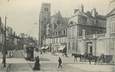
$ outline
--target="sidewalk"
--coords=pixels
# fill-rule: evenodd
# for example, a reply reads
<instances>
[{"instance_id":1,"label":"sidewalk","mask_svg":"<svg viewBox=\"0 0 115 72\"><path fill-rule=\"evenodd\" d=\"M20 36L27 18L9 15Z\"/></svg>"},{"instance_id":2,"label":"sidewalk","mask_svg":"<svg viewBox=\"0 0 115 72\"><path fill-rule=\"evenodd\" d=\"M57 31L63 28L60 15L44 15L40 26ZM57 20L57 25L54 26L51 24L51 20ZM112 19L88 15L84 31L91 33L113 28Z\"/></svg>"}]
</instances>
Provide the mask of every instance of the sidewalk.
<instances>
[{"instance_id":1,"label":"sidewalk","mask_svg":"<svg viewBox=\"0 0 115 72\"><path fill-rule=\"evenodd\" d=\"M78 68L85 71L86 72L113 72L113 66L111 65L100 65L86 64L67 64L70 66L74 68Z\"/></svg>"},{"instance_id":2,"label":"sidewalk","mask_svg":"<svg viewBox=\"0 0 115 72\"><path fill-rule=\"evenodd\" d=\"M0 63L0 72L8 72L9 63L8 65L7 63L5 68L4 69L3 64Z\"/></svg>"}]
</instances>

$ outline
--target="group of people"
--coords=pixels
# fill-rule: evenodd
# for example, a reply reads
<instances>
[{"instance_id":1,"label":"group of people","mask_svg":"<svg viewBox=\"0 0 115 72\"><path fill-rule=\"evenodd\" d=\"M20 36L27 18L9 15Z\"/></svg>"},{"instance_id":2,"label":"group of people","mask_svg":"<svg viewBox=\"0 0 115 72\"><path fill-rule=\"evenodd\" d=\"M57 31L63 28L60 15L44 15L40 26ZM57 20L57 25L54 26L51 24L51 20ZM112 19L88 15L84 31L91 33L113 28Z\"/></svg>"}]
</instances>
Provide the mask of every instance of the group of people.
<instances>
[{"instance_id":1,"label":"group of people","mask_svg":"<svg viewBox=\"0 0 115 72\"><path fill-rule=\"evenodd\" d=\"M40 70L40 60L38 55L35 59L35 63L33 69L34 70ZM62 68L62 60L60 56L58 59L58 68Z\"/></svg>"},{"instance_id":2,"label":"group of people","mask_svg":"<svg viewBox=\"0 0 115 72\"><path fill-rule=\"evenodd\" d=\"M74 62L77 62L77 58L79 58L80 59L80 62L84 61L85 62L88 61L90 65L91 64L91 62L95 62L95 64L101 63L102 64L102 63L109 63L112 60L112 56L108 55L101 54L100 56L95 56L92 54L91 53L88 54L88 53L86 53L82 55L81 54L72 54L72 56L74 56ZM108 57L108 59L107 58ZM109 60L108 60L109 59Z\"/></svg>"}]
</instances>

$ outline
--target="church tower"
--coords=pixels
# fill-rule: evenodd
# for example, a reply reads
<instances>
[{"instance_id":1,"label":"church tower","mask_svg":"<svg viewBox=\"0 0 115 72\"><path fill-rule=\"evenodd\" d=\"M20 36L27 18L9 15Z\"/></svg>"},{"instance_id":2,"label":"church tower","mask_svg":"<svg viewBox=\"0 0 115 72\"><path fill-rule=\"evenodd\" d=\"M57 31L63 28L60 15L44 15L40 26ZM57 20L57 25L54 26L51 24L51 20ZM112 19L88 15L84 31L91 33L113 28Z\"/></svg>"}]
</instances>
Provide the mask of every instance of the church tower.
<instances>
[{"instance_id":1,"label":"church tower","mask_svg":"<svg viewBox=\"0 0 115 72\"><path fill-rule=\"evenodd\" d=\"M50 11L51 7L50 3L43 3L41 7L40 13L39 16L39 45L40 47L43 46L43 42L46 38L47 34L47 27L49 23L50 25L50 21L51 15L50 17L51 11L50 13L51 9Z\"/></svg>"}]
</instances>

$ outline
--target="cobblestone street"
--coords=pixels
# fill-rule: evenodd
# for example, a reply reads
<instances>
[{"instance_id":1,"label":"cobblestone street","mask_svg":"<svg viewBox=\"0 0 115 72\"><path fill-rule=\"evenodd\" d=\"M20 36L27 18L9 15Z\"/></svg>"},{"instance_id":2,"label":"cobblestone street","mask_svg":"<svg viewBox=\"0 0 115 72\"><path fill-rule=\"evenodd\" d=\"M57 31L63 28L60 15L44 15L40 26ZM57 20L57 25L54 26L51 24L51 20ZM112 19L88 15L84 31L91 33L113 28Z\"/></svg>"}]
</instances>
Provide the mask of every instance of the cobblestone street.
<instances>
[{"instance_id":1,"label":"cobblestone street","mask_svg":"<svg viewBox=\"0 0 115 72\"><path fill-rule=\"evenodd\" d=\"M91 65L87 62L76 62L75 64L72 57L65 57L61 56L63 63L63 67L58 69L57 67L58 65L58 61L57 61L59 56L55 56L50 53L46 53L41 55L40 53L36 53L40 56L40 60L41 70L39 71L33 71L32 69L34 65L34 62L30 61L26 61L23 56L21 56L23 57L18 57L18 55L17 56L18 58L15 57L16 58L7 58L7 62L8 68L6 69L1 69L3 68L0 63L1 70L0 68L1 72L7 72L5 71L12 72L23 72L21 71L26 72L77 72L75 71L80 72L113 72L111 71L113 66L111 65L97 65L91 64ZM14 52L16 53L21 53L21 54L24 52L20 51L17 51L19 52ZM1 62L3 60L1 59L0 59ZM19 56L21 55L19 54Z\"/></svg>"}]
</instances>

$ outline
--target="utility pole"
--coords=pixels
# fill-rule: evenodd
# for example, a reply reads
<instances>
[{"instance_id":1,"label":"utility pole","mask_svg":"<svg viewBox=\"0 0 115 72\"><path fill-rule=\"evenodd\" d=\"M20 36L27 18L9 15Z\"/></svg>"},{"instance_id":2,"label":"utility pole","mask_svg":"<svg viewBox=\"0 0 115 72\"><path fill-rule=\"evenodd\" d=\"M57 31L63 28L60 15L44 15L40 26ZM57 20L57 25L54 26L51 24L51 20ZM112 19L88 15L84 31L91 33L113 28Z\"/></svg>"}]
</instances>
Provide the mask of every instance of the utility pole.
<instances>
[{"instance_id":1,"label":"utility pole","mask_svg":"<svg viewBox=\"0 0 115 72\"><path fill-rule=\"evenodd\" d=\"M5 30L4 35L4 39L3 52L3 59L2 64L3 62L3 67L6 67L6 56L7 52L6 47L6 29L7 17L5 15Z\"/></svg>"}]
</instances>

